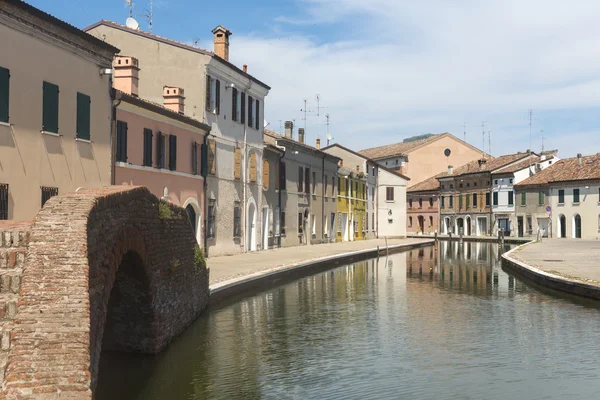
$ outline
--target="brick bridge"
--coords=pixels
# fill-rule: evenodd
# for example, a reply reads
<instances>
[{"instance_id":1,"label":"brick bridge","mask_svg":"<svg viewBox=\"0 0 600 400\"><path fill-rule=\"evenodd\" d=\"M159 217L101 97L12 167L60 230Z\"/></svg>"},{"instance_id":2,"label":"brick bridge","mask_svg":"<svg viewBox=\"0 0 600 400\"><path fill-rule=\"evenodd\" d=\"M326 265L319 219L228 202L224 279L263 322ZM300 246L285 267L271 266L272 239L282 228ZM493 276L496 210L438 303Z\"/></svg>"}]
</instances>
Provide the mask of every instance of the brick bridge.
<instances>
[{"instance_id":1,"label":"brick bridge","mask_svg":"<svg viewBox=\"0 0 600 400\"><path fill-rule=\"evenodd\" d=\"M146 189L138 187L108 187L82 191L52 198L31 223L1 222L0 229L0 371L3 375L0 398L69 399L91 399L97 382L101 350L157 353L199 316L208 303L208 271L195 263L198 249L184 209L161 202Z\"/></svg>"}]
</instances>

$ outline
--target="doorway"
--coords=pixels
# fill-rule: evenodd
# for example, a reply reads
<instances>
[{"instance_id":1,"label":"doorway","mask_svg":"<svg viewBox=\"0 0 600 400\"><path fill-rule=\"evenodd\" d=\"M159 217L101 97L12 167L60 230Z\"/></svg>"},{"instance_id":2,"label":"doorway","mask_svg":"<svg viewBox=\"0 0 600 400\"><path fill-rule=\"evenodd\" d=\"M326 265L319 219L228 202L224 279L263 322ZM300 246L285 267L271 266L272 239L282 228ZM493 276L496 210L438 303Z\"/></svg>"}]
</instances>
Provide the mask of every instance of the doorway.
<instances>
[{"instance_id":1,"label":"doorway","mask_svg":"<svg viewBox=\"0 0 600 400\"><path fill-rule=\"evenodd\" d=\"M342 241L349 241L348 224L348 214L346 213L342 213Z\"/></svg>"},{"instance_id":2,"label":"doorway","mask_svg":"<svg viewBox=\"0 0 600 400\"><path fill-rule=\"evenodd\" d=\"M523 237L524 235L523 218L524 217L520 216L517 218L518 228L518 237Z\"/></svg>"},{"instance_id":3,"label":"doorway","mask_svg":"<svg viewBox=\"0 0 600 400\"><path fill-rule=\"evenodd\" d=\"M455 232L459 235L464 234L464 222L463 218L458 218L456 221L456 228L457 232Z\"/></svg>"},{"instance_id":4,"label":"doorway","mask_svg":"<svg viewBox=\"0 0 600 400\"><path fill-rule=\"evenodd\" d=\"M580 239L581 237L581 218L579 214L576 214L574 217L574 230L573 235L574 233L574 238Z\"/></svg>"},{"instance_id":5,"label":"doorway","mask_svg":"<svg viewBox=\"0 0 600 400\"><path fill-rule=\"evenodd\" d=\"M471 228L472 222L471 224L471 219L470 217L466 217L465 221L466 227L466 234L467 236L471 236L472 232L471 233Z\"/></svg>"},{"instance_id":6,"label":"doorway","mask_svg":"<svg viewBox=\"0 0 600 400\"><path fill-rule=\"evenodd\" d=\"M418 224L419 230L421 233L425 233L424 225L424 221L425 221L423 216L418 216Z\"/></svg>"},{"instance_id":7,"label":"doorway","mask_svg":"<svg viewBox=\"0 0 600 400\"><path fill-rule=\"evenodd\" d=\"M267 207L263 207L262 224L262 249L265 250L269 248L268 242L269 236L269 208Z\"/></svg>"},{"instance_id":8,"label":"doorway","mask_svg":"<svg viewBox=\"0 0 600 400\"><path fill-rule=\"evenodd\" d=\"M559 218L559 238L566 238L566 219L564 215L560 215Z\"/></svg>"},{"instance_id":9,"label":"doorway","mask_svg":"<svg viewBox=\"0 0 600 400\"><path fill-rule=\"evenodd\" d=\"M247 240L246 240L248 251L256 251L256 206L253 200L250 198L248 206L247 226L248 228L246 233L247 235Z\"/></svg>"},{"instance_id":10,"label":"doorway","mask_svg":"<svg viewBox=\"0 0 600 400\"><path fill-rule=\"evenodd\" d=\"M335 219L336 214L335 213L331 213L330 223L329 234L330 241L332 242L336 241L334 239L335 225L336 217Z\"/></svg>"}]
</instances>

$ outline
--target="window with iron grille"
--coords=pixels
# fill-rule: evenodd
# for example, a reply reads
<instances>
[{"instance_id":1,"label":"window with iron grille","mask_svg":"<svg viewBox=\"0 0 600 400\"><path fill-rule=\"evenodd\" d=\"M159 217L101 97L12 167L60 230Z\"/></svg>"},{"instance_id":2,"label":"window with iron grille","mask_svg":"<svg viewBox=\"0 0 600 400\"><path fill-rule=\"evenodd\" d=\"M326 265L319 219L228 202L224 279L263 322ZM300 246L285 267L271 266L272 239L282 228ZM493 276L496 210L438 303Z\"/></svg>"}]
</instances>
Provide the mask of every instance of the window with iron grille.
<instances>
[{"instance_id":1,"label":"window with iron grille","mask_svg":"<svg viewBox=\"0 0 600 400\"><path fill-rule=\"evenodd\" d=\"M215 238L216 233L215 231L215 227L216 205L216 200L210 198L208 208L207 234L207 238Z\"/></svg>"},{"instance_id":2,"label":"window with iron grille","mask_svg":"<svg viewBox=\"0 0 600 400\"><path fill-rule=\"evenodd\" d=\"M8 218L8 189L9 185L7 184L0 184L0 220L7 220Z\"/></svg>"},{"instance_id":3,"label":"window with iron grille","mask_svg":"<svg viewBox=\"0 0 600 400\"><path fill-rule=\"evenodd\" d=\"M43 207L44 205L50 198L58 195L58 188L54 187L41 187L41 206Z\"/></svg>"},{"instance_id":4,"label":"window with iron grille","mask_svg":"<svg viewBox=\"0 0 600 400\"><path fill-rule=\"evenodd\" d=\"M233 235L236 239L237 238L241 237L241 209L240 202L235 202L234 205L234 228Z\"/></svg>"}]
</instances>

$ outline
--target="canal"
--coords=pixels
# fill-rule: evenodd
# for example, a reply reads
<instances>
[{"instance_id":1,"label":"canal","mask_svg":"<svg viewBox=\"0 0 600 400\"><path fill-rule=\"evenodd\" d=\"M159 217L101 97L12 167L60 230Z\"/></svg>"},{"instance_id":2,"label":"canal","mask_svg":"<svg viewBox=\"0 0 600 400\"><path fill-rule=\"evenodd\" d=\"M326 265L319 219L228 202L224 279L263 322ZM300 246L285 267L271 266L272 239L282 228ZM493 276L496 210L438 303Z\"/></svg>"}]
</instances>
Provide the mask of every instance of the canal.
<instances>
[{"instance_id":1,"label":"canal","mask_svg":"<svg viewBox=\"0 0 600 400\"><path fill-rule=\"evenodd\" d=\"M197 321L164 352L155 357L108 353L102 354L97 399L419 399L600 399L600 303L553 294L530 286L502 270L497 244L440 242L439 248L428 247L339 267L232 301L212 310Z\"/></svg>"}]
</instances>

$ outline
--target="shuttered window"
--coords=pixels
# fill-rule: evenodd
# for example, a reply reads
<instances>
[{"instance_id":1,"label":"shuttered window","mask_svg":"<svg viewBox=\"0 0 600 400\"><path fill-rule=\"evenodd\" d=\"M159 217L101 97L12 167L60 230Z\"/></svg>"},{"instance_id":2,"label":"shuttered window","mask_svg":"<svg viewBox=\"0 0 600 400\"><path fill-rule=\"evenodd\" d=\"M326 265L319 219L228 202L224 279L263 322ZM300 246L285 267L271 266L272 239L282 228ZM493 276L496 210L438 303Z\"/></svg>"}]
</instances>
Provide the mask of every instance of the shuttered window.
<instances>
[{"instance_id":1,"label":"shuttered window","mask_svg":"<svg viewBox=\"0 0 600 400\"><path fill-rule=\"evenodd\" d=\"M9 116L10 82L10 74L9 70L4 68L0 67L0 122L9 123Z\"/></svg>"},{"instance_id":2,"label":"shuttered window","mask_svg":"<svg viewBox=\"0 0 600 400\"><path fill-rule=\"evenodd\" d=\"M257 158L256 153L252 152L250 155L249 160L249 182L254 183L256 182L257 178Z\"/></svg>"},{"instance_id":3,"label":"shuttered window","mask_svg":"<svg viewBox=\"0 0 600 400\"><path fill-rule=\"evenodd\" d=\"M545 203L545 197L544 192L540 191L538 195L538 204L540 205L544 205Z\"/></svg>"},{"instance_id":4,"label":"shuttered window","mask_svg":"<svg viewBox=\"0 0 600 400\"><path fill-rule=\"evenodd\" d=\"M158 168L165 168L166 164L165 138L165 135L161 132L159 131L157 135L157 162Z\"/></svg>"},{"instance_id":5,"label":"shuttered window","mask_svg":"<svg viewBox=\"0 0 600 400\"><path fill-rule=\"evenodd\" d=\"M305 192L306 194L310 194L310 168L305 168L305 185L304 183Z\"/></svg>"},{"instance_id":6,"label":"shuttered window","mask_svg":"<svg viewBox=\"0 0 600 400\"><path fill-rule=\"evenodd\" d=\"M176 170L177 162L177 137L174 135L169 135L169 170L174 171Z\"/></svg>"},{"instance_id":7,"label":"shuttered window","mask_svg":"<svg viewBox=\"0 0 600 400\"><path fill-rule=\"evenodd\" d=\"M253 126L253 98L250 96L248 96L248 126L251 127Z\"/></svg>"},{"instance_id":8,"label":"shuttered window","mask_svg":"<svg viewBox=\"0 0 600 400\"><path fill-rule=\"evenodd\" d=\"M192 174L194 175L198 175L198 143L194 141L192 143Z\"/></svg>"},{"instance_id":9,"label":"shuttered window","mask_svg":"<svg viewBox=\"0 0 600 400\"><path fill-rule=\"evenodd\" d=\"M260 104L258 98L255 102L255 127L258 131L259 130L260 116Z\"/></svg>"},{"instance_id":10,"label":"shuttered window","mask_svg":"<svg viewBox=\"0 0 600 400\"><path fill-rule=\"evenodd\" d=\"M469 207L471 204L471 196L470 194L466 194L466 208L470 208Z\"/></svg>"},{"instance_id":11,"label":"shuttered window","mask_svg":"<svg viewBox=\"0 0 600 400\"><path fill-rule=\"evenodd\" d=\"M8 199L8 195L9 185L7 184L0 184L0 220L7 220L8 218L8 205L9 207Z\"/></svg>"},{"instance_id":12,"label":"shuttered window","mask_svg":"<svg viewBox=\"0 0 600 400\"><path fill-rule=\"evenodd\" d=\"M54 187L41 187L41 206L43 207L45 204L50 198L58 195L58 188Z\"/></svg>"},{"instance_id":13,"label":"shuttered window","mask_svg":"<svg viewBox=\"0 0 600 400\"><path fill-rule=\"evenodd\" d=\"M242 92L241 94L241 98L240 117L240 122L243 124L245 124L246 117L245 116L246 100L246 96L244 92Z\"/></svg>"},{"instance_id":14,"label":"shuttered window","mask_svg":"<svg viewBox=\"0 0 600 400\"><path fill-rule=\"evenodd\" d=\"M462 209L463 207L463 196L461 195L459 195L459 209Z\"/></svg>"},{"instance_id":15,"label":"shuttered window","mask_svg":"<svg viewBox=\"0 0 600 400\"><path fill-rule=\"evenodd\" d=\"M207 111L211 111L211 78L208 74L206 77L206 90L205 107Z\"/></svg>"},{"instance_id":16,"label":"shuttered window","mask_svg":"<svg viewBox=\"0 0 600 400\"><path fill-rule=\"evenodd\" d=\"M263 160L263 185L264 189L268 189L269 187L269 161L267 160Z\"/></svg>"},{"instance_id":17,"label":"shuttered window","mask_svg":"<svg viewBox=\"0 0 600 400\"><path fill-rule=\"evenodd\" d=\"M474 193L473 196L473 201L472 205L475 209L477 206L478 198L478 194L476 193ZM430 201L431 206L433 206L433 200Z\"/></svg>"},{"instance_id":18,"label":"shuttered window","mask_svg":"<svg viewBox=\"0 0 600 400\"><path fill-rule=\"evenodd\" d=\"M127 123L123 121L117 121L117 132L116 155L116 162L127 162L127 132L128 130Z\"/></svg>"},{"instance_id":19,"label":"shuttered window","mask_svg":"<svg viewBox=\"0 0 600 400\"><path fill-rule=\"evenodd\" d=\"M454 196L449 196L449 208L451 208L451 210L454 206Z\"/></svg>"},{"instance_id":20,"label":"shuttered window","mask_svg":"<svg viewBox=\"0 0 600 400\"><path fill-rule=\"evenodd\" d=\"M387 187L386 190L386 201L394 201L394 187Z\"/></svg>"},{"instance_id":21,"label":"shuttered window","mask_svg":"<svg viewBox=\"0 0 600 400\"><path fill-rule=\"evenodd\" d=\"M221 81L217 80L215 82L215 92L216 90L215 97L215 112L218 116L220 113L220 82Z\"/></svg>"},{"instance_id":22,"label":"shuttered window","mask_svg":"<svg viewBox=\"0 0 600 400\"><path fill-rule=\"evenodd\" d=\"M91 110L91 98L86 95L81 93L77 93L77 106L76 129L76 137L80 139L86 140L90 140Z\"/></svg>"},{"instance_id":23,"label":"shuttered window","mask_svg":"<svg viewBox=\"0 0 600 400\"><path fill-rule=\"evenodd\" d=\"M486 195L485 199L485 203L486 207L489 207L490 205L490 193L488 192L484 195Z\"/></svg>"},{"instance_id":24,"label":"shuttered window","mask_svg":"<svg viewBox=\"0 0 600 400\"><path fill-rule=\"evenodd\" d=\"M58 124L59 102L59 87L51 83L43 81L43 113L42 130L46 132L58 133Z\"/></svg>"},{"instance_id":25,"label":"shuttered window","mask_svg":"<svg viewBox=\"0 0 600 400\"><path fill-rule=\"evenodd\" d=\"M445 196L441 196L441 207L442 209L445 208Z\"/></svg>"},{"instance_id":26,"label":"shuttered window","mask_svg":"<svg viewBox=\"0 0 600 400\"><path fill-rule=\"evenodd\" d=\"M208 174L208 146L204 143L202 143L201 146L201 176L206 177Z\"/></svg>"},{"instance_id":27,"label":"shuttered window","mask_svg":"<svg viewBox=\"0 0 600 400\"><path fill-rule=\"evenodd\" d=\"M237 106L238 106L237 102L238 96L238 92L236 88L233 88L232 91L232 119L233 121L237 121Z\"/></svg>"},{"instance_id":28,"label":"shuttered window","mask_svg":"<svg viewBox=\"0 0 600 400\"><path fill-rule=\"evenodd\" d=\"M299 167L298 170L298 176L297 187L298 193L302 193L303 192L304 184L303 185L304 179L304 172L303 167Z\"/></svg>"},{"instance_id":29,"label":"shuttered window","mask_svg":"<svg viewBox=\"0 0 600 400\"><path fill-rule=\"evenodd\" d=\"M522 206L526 206L526 192L522 192L521 195L521 204Z\"/></svg>"},{"instance_id":30,"label":"shuttered window","mask_svg":"<svg viewBox=\"0 0 600 400\"><path fill-rule=\"evenodd\" d=\"M275 188L277 190L279 190L280 182L280 165L278 161L275 165L274 172L275 170L275 180L274 178Z\"/></svg>"},{"instance_id":31,"label":"shuttered window","mask_svg":"<svg viewBox=\"0 0 600 400\"><path fill-rule=\"evenodd\" d=\"M151 129L144 128L143 152L143 165L151 167L152 165L152 145L153 133Z\"/></svg>"},{"instance_id":32,"label":"shuttered window","mask_svg":"<svg viewBox=\"0 0 600 400\"><path fill-rule=\"evenodd\" d=\"M498 205L498 192L494 192L493 195L493 205L496 206Z\"/></svg>"},{"instance_id":33,"label":"shuttered window","mask_svg":"<svg viewBox=\"0 0 600 400\"><path fill-rule=\"evenodd\" d=\"M234 221L233 238L237 238L241 237L241 209L240 202L235 201L234 206Z\"/></svg>"},{"instance_id":34,"label":"shuttered window","mask_svg":"<svg viewBox=\"0 0 600 400\"><path fill-rule=\"evenodd\" d=\"M508 205L513 205L514 203L514 193L515 192L511 191L509 192L508 193Z\"/></svg>"},{"instance_id":35,"label":"shuttered window","mask_svg":"<svg viewBox=\"0 0 600 400\"><path fill-rule=\"evenodd\" d=\"M282 190L286 190L286 165L284 162L280 162L279 167L279 189Z\"/></svg>"},{"instance_id":36,"label":"shuttered window","mask_svg":"<svg viewBox=\"0 0 600 400\"><path fill-rule=\"evenodd\" d=\"M241 149L239 148L235 148L234 151L234 179L238 180L241 179L241 171L242 167L241 154Z\"/></svg>"},{"instance_id":37,"label":"shuttered window","mask_svg":"<svg viewBox=\"0 0 600 400\"><path fill-rule=\"evenodd\" d=\"M208 162L208 173L214 175L216 174L216 143L214 139L209 139L208 144L209 144L208 149L208 156L207 154Z\"/></svg>"}]
</instances>

